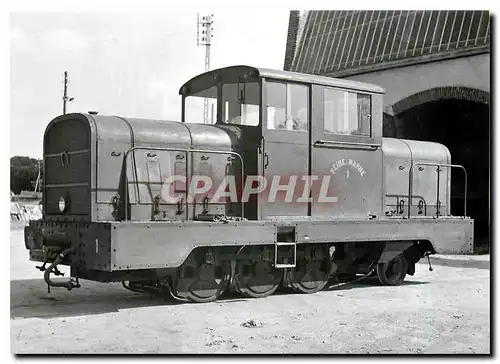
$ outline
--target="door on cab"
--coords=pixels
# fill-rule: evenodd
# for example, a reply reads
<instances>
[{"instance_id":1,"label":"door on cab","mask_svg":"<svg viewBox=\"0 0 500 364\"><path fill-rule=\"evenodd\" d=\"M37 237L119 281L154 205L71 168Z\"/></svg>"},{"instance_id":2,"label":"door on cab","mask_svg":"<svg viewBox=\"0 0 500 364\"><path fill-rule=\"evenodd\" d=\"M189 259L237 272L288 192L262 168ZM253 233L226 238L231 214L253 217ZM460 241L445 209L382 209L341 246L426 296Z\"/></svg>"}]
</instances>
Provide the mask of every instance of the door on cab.
<instances>
[{"instance_id":1,"label":"door on cab","mask_svg":"<svg viewBox=\"0 0 500 364\"><path fill-rule=\"evenodd\" d=\"M310 86L306 84L285 82L278 80L266 79L263 83L263 98L264 106L262 131L263 137L263 173L267 183L267 188L261 196L262 215L263 219L281 216L308 216L309 212L308 198L309 190L304 191L305 179L309 173L310 111L309 102Z\"/></svg>"}]
</instances>

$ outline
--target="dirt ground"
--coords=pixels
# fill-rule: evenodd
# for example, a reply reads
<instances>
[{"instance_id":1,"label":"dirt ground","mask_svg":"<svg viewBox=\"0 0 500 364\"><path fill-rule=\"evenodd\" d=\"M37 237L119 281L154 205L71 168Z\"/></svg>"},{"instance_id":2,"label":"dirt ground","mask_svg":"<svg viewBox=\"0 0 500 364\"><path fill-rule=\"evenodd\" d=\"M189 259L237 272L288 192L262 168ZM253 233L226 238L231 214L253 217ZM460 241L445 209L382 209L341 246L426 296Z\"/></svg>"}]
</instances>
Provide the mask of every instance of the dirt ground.
<instances>
[{"instance_id":1,"label":"dirt ground","mask_svg":"<svg viewBox=\"0 0 500 364\"><path fill-rule=\"evenodd\" d=\"M312 295L278 294L262 299L249 299L232 296L208 304L186 304L129 292L116 283L108 284L81 281L82 287L69 292L64 289L53 289L49 295L40 272L33 267L38 264L28 261L28 254L24 246L22 230L11 230L11 353L330 353L383 354L416 353L490 353L490 281L489 256L438 256L431 258L434 271L429 273L426 260L417 265L415 276L407 277L404 285L396 287L382 287L375 281L367 281L340 289L320 292Z\"/></svg>"}]
</instances>

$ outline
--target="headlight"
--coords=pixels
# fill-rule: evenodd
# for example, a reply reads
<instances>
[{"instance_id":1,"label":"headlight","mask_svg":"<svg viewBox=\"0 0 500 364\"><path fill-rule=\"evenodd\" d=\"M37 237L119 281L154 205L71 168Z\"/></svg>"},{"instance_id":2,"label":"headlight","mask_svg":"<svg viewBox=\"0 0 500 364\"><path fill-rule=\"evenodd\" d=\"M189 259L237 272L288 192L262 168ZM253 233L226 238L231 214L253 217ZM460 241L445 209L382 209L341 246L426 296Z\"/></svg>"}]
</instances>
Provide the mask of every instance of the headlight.
<instances>
[{"instance_id":1,"label":"headlight","mask_svg":"<svg viewBox=\"0 0 500 364\"><path fill-rule=\"evenodd\" d=\"M66 207L66 202L64 198L62 196L59 201L59 209L61 213L65 211Z\"/></svg>"}]
</instances>

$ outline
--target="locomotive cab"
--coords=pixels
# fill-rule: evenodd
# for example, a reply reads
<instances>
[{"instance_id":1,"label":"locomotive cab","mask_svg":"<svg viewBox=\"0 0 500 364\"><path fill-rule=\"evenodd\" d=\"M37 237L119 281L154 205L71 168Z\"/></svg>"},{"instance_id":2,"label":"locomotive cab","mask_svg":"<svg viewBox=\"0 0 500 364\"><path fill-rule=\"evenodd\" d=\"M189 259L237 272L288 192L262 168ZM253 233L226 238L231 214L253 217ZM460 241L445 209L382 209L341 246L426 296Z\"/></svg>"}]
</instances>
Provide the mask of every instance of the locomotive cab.
<instances>
[{"instance_id":1,"label":"locomotive cab","mask_svg":"<svg viewBox=\"0 0 500 364\"><path fill-rule=\"evenodd\" d=\"M366 218L383 214L384 199L381 193L383 188L382 113L382 88L363 83L242 66L235 66L209 72L193 78L181 87L182 103L182 121L190 122L192 99L209 98L216 127L235 126L241 130L240 152L245 162L245 176L256 175L263 176L264 190L246 205L245 217L252 219L281 219L285 217L333 218L346 217Z\"/></svg>"}]
</instances>

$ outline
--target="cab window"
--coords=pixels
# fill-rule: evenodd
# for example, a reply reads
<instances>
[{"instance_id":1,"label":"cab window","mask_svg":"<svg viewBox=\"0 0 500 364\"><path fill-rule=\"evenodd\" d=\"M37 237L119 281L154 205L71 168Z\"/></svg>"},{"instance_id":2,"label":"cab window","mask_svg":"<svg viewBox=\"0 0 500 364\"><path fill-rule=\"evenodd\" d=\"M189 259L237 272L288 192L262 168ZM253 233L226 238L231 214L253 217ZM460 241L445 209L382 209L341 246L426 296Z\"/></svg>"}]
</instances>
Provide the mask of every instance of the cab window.
<instances>
[{"instance_id":1,"label":"cab window","mask_svg":"<svg viewBox=\"0 0 500 364\"><path fill-rule=\"evenodd\" d=\"M259 125L260 109L259 105L260 101L260 97L259 84L256 82L250 82L246 83L222 84L222 121L225 123L238 125L255 126Z\"/></svg>"},{"instance_id":2,"label":"cab window","mask_svg":"<svg viewBox=\"0 0 500 364\"><path fill-rule=\"evenodd\" d=\"M371 95L328 88L324 88L324 132L328 134L351 135L371 137Z\"/></svg>"},{"instance_id":3,"label":"cab window","mask_svg":"<svg viewBox=\"0 0 500 364\"><path fill-rule=\"evenodd\" d=\"M185 121L188 123L204 123L204 101L207 100L208 104L208 124L214 124L216 119L217 105L217 87L215 86L202 91L201 91L186 98Z\"/></svg>"},{"instance_id":4,"label":"cab window","mask_svg":"<svg viewBox=\"0 0 500 364\"><path fill-rule=\"evenodd\" d=\"M270 130L285 130L292 131L307 132L309 127L309 96L309 87L304 85L287 83L267 81L266 83L267 109L267 128Z\"/></svg>"}]
</instances>

